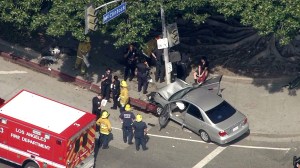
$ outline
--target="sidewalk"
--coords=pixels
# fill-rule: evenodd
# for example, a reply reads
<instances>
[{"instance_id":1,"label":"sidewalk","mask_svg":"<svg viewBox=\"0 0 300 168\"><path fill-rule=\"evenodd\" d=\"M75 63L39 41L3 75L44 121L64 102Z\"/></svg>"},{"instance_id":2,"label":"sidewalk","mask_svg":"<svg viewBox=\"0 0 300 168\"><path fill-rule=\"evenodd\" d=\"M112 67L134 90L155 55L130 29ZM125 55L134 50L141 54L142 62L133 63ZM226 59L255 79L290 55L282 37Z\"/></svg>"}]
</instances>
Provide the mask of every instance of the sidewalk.
<instances>
[{"instance_id":1,"label":"sidewalk","mask_svg":"<svg viewBox=\"0 0 300 168\"><path fill-rule=\"evenodd\" d=\"M300 123L300 118L297 117L300 110L300 96L294 95L290 95L287 89L280 88L289 81L289 78L282 79L253 79L237 76L224 76L221 85L223 98L247 116L250 124L251 135L247 139L260 141L281 142L285 142L300 141L300 133L298 127ZM72 68L75 62L75 56L67 56L57 61L59 62L48 67L43 67L38 65L38 61L40 54L34 51L10 44L0 39L0 56L7 60L59 79L63 81L70 82L95 92L99 92L100 81L98 75L103 74L107 66L113 67L114 75L118 75L122 79L123 66L118 63L118 60L108 56L104 61L101 57L92 57L92 67L90 68L86 77L78 76ZM129 83L130 96L138 99L146 100L146 95L137 92L137 83L136 78ZM149 93L167 84L165 83L153 83L149 85L148 91ZM188 84L193 82L192 74L187 79ZM157 122L156 118L152 117L153 122Z\"/></svg>"}]
</instances>

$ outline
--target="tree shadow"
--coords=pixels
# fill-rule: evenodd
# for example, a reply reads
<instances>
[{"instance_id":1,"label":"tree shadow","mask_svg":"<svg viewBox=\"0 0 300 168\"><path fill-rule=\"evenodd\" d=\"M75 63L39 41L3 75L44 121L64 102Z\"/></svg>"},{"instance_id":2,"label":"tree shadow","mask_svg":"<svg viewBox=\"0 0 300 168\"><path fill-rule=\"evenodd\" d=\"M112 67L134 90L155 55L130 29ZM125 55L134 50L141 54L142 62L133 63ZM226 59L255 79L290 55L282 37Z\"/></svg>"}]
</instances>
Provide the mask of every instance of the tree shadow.
<instances>
[{"instance_id":1,"label":"tree shadow","mask_svg":"<svg viewBox=\"0 0 300 168\"><path fill-rule=\"evenodd\" d=\"M206 56L210 64L210 69L212 73L235 77L251 79L251 83L256 86L259 87L263 86L269 93L282 92L285 88L281 86L286 85L297 76L300 71L300 67L299 63L300 57L300 51L296 48L300 43L300 36L295 38L289 45L284 46L280 46L273 35L264 36L260 36L257 31L250 27L244 26L235 18L225 18L219 15L215 15L208 18L205 22L200 25L191 24L190 26L185 26L185 24L178 24L178 28L180 37L180 46L184 52L191 52L192 63L195 65L202 56ZM296 87L292 90L289 90L289 95L293 96L300 87Z\"/></svg>"},{"instance_id":2,"label":"tree shadow","mask_svg":"<svg viewBox=\"0 0 300 168\"><path fill-rule=\"evenodd\" d=\"M236 19L228 18L227 20L220 16L214 16L207 19L203 24L199 25L189 24L191 26L185 26L184 22L178 22L178 27L180 38L180 44L174 48L184 54L188 54L191 58L191 62L190 67L195 66L201 56L206 56L210 64L210 69L212 73L231 76L251 78L252 84L258 87L263 87L270 93L282 92L287 84L292 81L300 70L300 66L298 62L300 58L298 50L288 50L292 47L280 47L276 42L274 46L282 56L274 55L274 53L266 52L272 38L271 36L263 37L259 36L253 28L241 25ZM105 36L98 32L91 34L92 48L89 59L91 66L87 71L87 75L80 75L80 72L73 69L75 63L78 44L79 42L68 33L64 36L59 38L50 37L42 33L34 32L31 35L17 32L15 38L10 38L11 25L6 25L3 29L5 35L0 36L0 37L12 43L0 46L1 50L11 53L27 61L37 62L42 53L51 46L60 46L65 54L57 63L50 66L51 68L56 69L62 73L57 72L52 74L56 75L60 80L70 82L76 82L76 80L88 81L86 87L92 83L99 84L100 80L99 76L104 73L106 68L112 68L114 75L118 75L122 80L124 70L123 57L123 52L126 47L117 49L113 44L115 41L111 36ZM290 96L296 96L299 86L292 89L288 89ZM291 44L297 45L300 40L296 38ZM188 68L189 74L191 74L191 68ZM23 47L23 51L18 49Z\"/></svg>"}]
</instances>

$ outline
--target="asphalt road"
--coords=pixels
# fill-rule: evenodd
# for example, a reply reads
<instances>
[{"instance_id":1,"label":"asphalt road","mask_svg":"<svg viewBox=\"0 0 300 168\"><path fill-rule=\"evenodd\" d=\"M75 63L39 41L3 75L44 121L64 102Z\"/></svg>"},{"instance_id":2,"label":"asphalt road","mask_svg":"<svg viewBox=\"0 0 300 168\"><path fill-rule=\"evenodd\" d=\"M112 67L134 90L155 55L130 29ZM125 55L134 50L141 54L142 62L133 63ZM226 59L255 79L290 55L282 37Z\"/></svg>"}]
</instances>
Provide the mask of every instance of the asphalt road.
<instances>
[{"instance_id":1,"label":"asphalt road","mask_svg":"<svg viewBox=\"0 0 300 168\"><path fill-rule=\"evenodd\" d=\"M181 130L180 126L172 122L164 129L160 131L157 123L157 119L151 115L143 114L144 120L148 123L156 124L149 129L150 140L148 144L149 150L144 152L142 151L135 151L135 147L122 143L121 136L120 125L118 122L118 112L111 112L111 118L114 127L113 131L114 139L110 144L110 148L107 150L100 149L96 158L96 168L125 168L156 167L173 168L198 167L213 168L217 167L228 168L242 167L257 168L267 167L286 168L292 167L292 156L300 154L298 147L300 143L296 142L281 143L258 141L251 141L249 137L245 136L229 145L223 146L219 146L213 143L209 144L202 142L198 136L187 130ZM50 77L0 59L0 98L9 99L22 89L26 89L86 111L91 111L91 99L96 94L68 83L61 82L56 79ZM0 164L0 168L13 167L17 166L9 164L1 160Z\"/></svg>"}]
</instances>

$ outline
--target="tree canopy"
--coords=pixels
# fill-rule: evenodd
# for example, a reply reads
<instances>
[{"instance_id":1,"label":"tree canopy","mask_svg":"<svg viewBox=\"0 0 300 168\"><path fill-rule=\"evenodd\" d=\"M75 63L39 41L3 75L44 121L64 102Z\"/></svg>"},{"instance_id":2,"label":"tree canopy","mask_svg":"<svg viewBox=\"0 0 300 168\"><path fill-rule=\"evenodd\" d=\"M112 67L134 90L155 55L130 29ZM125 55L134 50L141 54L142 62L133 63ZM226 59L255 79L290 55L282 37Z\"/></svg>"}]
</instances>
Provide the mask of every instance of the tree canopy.
<instances>
[{"instance_id":1,"label":"tree canopy","mask_svg":"<svg viewBox=\"0 0 300 168\"><path fill-rule=\"evenodd\" d=\"M265 35L274 34L279 40L281 44L287 44L299 33L300 27L300 0L250 0L252 1L244 0L212 0L211 2L213 6L215 6L218 11L228 17L232 16L240 18L242 24L251 26L257 30L258 30L261 35Z\"/></svg>"},{"instance_id":2,"label":"tree canopy","mask_svg":"<svg viewBox=\"0 0 300 168\"><path fill-rule=\"evenodd\" d=\"M166 14L166 18L169 23L176 21L176 18L181 17L187 20L190 20L197 24L201 24L209 16L213 13L218 12L228 17L237 17L242 24L252 26L259 31L261 35L275 34L282 44L286 44L298 34L300 26L300 0L254 0L250 1L246 0L175 0L126 0L127 8L125 13L105 24L102 24L102 17L105 12L114 8L120 4L120 2L111 4L105 8L100 9L98 14L99 22L99 29L102 33L109 34L116 38L115 46L121 46L133 42L144 43L150 32L155 31L161 31L160 5L162 5ZM33 0L19 1L11 0L9 1L0 1L0 20L3 22L9 22L14 24L18 28L30 31L43 31L52 36L59 37L69 32L80 41L84 38L84 8L90 1L58 0ZM110 1L104 0L94 0L93 5L99 6Z\"/></svg>"},{"instance_id":3,"label":"tree canopy","mask_svg":"<svg viewBox=\"0 0 300 168\"><path fill-rule=\"evenodd\" d=\"M120 46L132 42L143 43L148 35L150 31L161 30L160 8L161 2L163 6L168 19L173 20L179 15L199 23L207 17L207 14L201 12L200 8L207 4L207 0L195 0L183 1L177 0L167 1L155 0L147 1L127 0L127 8L125 13L105 24L102 24L102 16L108 11L114 8L120 4L120 2L109 5L105 8L100 9L98 14L99 22L99 31L103 33L109 34L116 38L116 46ZM71 32L73 36L79 40L84 39L84 7L90 2L86 1L62 0L30 0L22 2L14 1L4 1L0 2L0 20L3 22L10 22L17 28L30 31L45 31L48 35L57 37L62 36L68 32ZM108 2L107 0L95 0L93 3L96 7Z\"/></svg>"}]
</instances>

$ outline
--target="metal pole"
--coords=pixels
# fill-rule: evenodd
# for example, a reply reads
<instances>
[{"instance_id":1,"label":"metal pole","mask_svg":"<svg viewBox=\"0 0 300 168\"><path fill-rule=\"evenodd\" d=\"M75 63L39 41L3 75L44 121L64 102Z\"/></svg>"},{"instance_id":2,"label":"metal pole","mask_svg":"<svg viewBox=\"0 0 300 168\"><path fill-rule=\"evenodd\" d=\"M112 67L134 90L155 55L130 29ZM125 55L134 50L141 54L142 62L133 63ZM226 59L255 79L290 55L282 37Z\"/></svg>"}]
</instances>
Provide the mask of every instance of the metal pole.
<instances>
[{"instance_id":1,"label":"metal pole","mask_svg":"<svg viewBox=\"0 0 300 168\"><path fill-rule=\"evenodd\" d=\"M165 66L166 80L167 84L170 84L171 82L171 77L168 66L169 66L169 61L168 48L164 48L164 53L163 51L164 55ZM162 28L163 38L167 38L167 33L165 21L165 16L162 4L161 5L161 12Z\"/></svg>"},{"instance_id":2,"label":"metal pole","mask_svg":"<svg viewBox=\"0 0 300 168\"><path fill-rule=\"evenodd\" d=\"M94 9L97 10L98 10L102 8L107 6L107 5L121 1L124 1L122 0L113 0L113 1L106 3Z\"/></svg>"}]
</instances>

